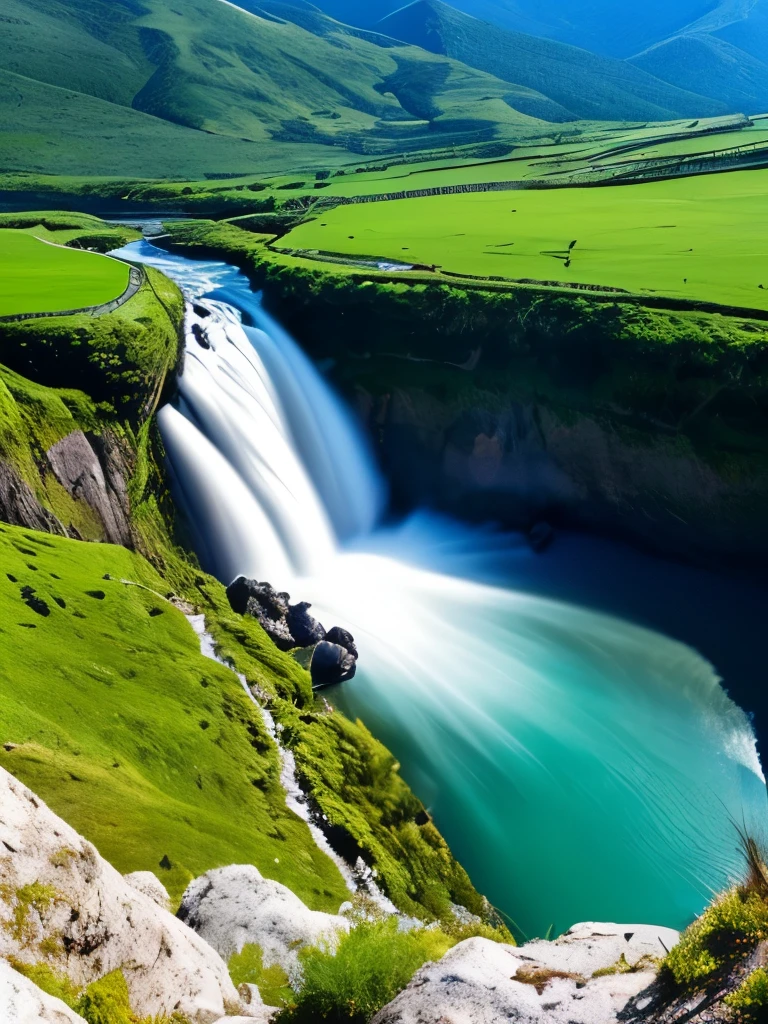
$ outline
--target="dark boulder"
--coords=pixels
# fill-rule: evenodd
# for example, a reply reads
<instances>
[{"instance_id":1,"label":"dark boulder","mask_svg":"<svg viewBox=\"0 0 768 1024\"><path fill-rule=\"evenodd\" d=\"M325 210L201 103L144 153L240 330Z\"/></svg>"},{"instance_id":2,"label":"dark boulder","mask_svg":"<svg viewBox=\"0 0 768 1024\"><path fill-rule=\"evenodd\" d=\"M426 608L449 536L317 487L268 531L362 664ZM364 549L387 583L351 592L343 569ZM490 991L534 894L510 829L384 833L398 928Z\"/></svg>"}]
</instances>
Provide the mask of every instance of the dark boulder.
<instances>
[{"instance_id":1,"label":"dark boulder","mask_svg":"<svg viewBox=\"0 0 768 1024\"><path fill-rule=\"evenodd\" d=\"M296 641L295 646L302 647L310 647L326 638L326 633L324 627L308 613L311 606L308 602L301 602L289 607L286 619L288 629Z\"/></svg>"},{"instance_id":2,"label":"dark boulder","mask_svg":"<svg viewBox=\"0 0 768 1024\"><path fill-rule=\"evenodd\" d=\"M269 584L239 576L227 589L227 595L231 608L238 614L249 615L257 620L270 637L281 650L289 651L298 645L287 623L289 609L289 594L278 592Z\"/></svg>"},{"instance_id":3,"label":"dark boulder","mask_svg":"<svg viewBox=\"0 0 768 1024\"><path fill-rule=\"evenodd\" d=\"M356 647L353 635L341 627L335 626L328 631L324 639L330 643L338 645L344 648L357 660L358 658L358 651Z\"/></svg>"},{"instance_id":4,"label":"dark boulder","mask_svg":"<svg viewBox=\"0 0 768 1024\"><path fill-rule=\"evenodd\" d=\"M270 584L246 578L241 576L231 583L226 592L231 608L238 614L253 614L253 609L249 607L249 603L253 602L264 610L270 618L275 619L286 618L289 608L289 595L276 592Z\"/></svg>"},{"instance_id":5,"label":"dark boulder","mask_svg":"<svg viewBox=\"0 0 768 1024\"><path fill-rule=\"evenodd\" d=\"M210 344L207 338L206 333L202 326L195 322L192 326L191 332L198 344L204 349L210 349Z\"/></svg>"},{"instance_id":6,"label":"dark boulder","mask_svg":"<svg viewBox=\"0 0 768 1024\"><path fill-rule=\"evenodd\" d=\"M248 604L247 613L258 621L267 634L282 651L289 651L297 646L296 642L289 629L284 618L272 618L263 607L258 604L255 600L251 599Z\"/></svg>"},{"instance_id":7,"label":"dark boulder","mask_svg":"<svg viewBox=\"0 0 768 1024\"><path fill-rule=\"evenodd\" d=\"M356 672L356 660L350 652L340 645L323 641L315 648L310 665L310 672L314 689L318 689L344 682L353 678Z\"/></svg>"}]
</instances>

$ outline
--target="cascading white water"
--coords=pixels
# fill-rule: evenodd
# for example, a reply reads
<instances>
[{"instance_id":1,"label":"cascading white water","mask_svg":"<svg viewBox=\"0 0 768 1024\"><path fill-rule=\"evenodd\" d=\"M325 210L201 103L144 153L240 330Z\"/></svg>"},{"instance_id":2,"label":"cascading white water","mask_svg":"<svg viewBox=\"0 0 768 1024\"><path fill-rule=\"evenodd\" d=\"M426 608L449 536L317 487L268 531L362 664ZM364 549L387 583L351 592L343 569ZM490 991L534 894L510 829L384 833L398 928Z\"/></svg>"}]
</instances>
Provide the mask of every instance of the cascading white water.
<instances>
[{"instance_id":1,"label":"cascading white water","mask_svg":"<svg viewBox=\"0 0 768 1024\"><path fill-rule=\"evenodd\" d=\"M477 886L531 935L587 918L684 925L740 868L733 820L758 830L765 821L767 793L747 716L727 697L712 667L690 648L647 630L586 610L456 578L444 572L439 543L447 531L437 523L373 532L383 504L383 489L364 441L344 407L291 339L265 315L243 276L225 264L192 262L137 243L124 255L154 263L179 282L191 298L206 294L212 317L190 316L185 365L177 400L158 415L178 499L188 515L202 564L226 583L242 572L312 601L322 621L352 629L361 652L359 676L332 698L388 743ZM422 569L397 558L406 537L420 537ZM455 524L448 532L471 551L488 539ZM243 328L238 309L255 325Z\"/></svg>"}]
</instances>

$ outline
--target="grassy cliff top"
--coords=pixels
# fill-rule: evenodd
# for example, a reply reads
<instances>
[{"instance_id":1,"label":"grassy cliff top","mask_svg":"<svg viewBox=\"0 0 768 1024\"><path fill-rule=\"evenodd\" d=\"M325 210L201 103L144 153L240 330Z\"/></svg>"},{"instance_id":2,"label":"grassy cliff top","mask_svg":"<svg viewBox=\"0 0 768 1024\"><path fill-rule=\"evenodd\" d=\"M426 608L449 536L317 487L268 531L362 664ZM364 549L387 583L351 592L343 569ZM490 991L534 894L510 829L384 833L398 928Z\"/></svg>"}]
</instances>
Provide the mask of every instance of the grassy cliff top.
<instances>
[{"instance_id":1,"label":"grassy cliff top","mask_svg":"<svg viewBox=\"0 0 768 1024\"><path fill-rule=\"evenodd\" d=\"M603 287L641 295L713 302L743 308L768 310L768 252L761 226L768 211L768 171L758 170L622 186L434 196L342 206L316 214L280 240L279 247L313 255L334 254L353 260L376 258L432 266L439 274Z\"/></svg>"},{"instance_id":2,"label":"grassy cliff top","mask_svg":"<svg viewBox=\"0 0 768 1024\"><path fill-rule=\"evenodd\" d=\"M0 316L32 312L56 312L101 305L119 297L128 285L129 267L117 260L95 253L69 248L35 236L23 230L0 228Z\"/></svg>"}]
</instances>

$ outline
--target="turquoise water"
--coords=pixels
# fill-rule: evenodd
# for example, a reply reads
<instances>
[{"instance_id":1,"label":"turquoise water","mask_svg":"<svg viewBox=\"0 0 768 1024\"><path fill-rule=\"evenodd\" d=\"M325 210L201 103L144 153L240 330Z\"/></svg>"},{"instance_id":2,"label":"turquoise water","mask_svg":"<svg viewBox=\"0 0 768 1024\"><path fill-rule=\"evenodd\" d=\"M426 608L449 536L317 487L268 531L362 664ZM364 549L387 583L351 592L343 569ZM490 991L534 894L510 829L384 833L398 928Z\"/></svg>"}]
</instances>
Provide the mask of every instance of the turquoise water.
<instances>
[{"instance_id":1,"label":"turquoise water","mask_svg":"<svg viewBox=\"0 0 768 1024\"><path fill-rule=\"evenodd\" d=\"M766 795L750 725L742 711L726 696L712 667L689 647L625 622L582 609L512 592L452 582L444 576L380 566L367 555L354 555L338 569L333 582L304 587L331 622L344 615L361 648L361 670L352 684L335 690L331 699L351 717L359 717L388 745L476 886L528 936L564 930L579 920L606 920L683 927L741 868L734 820L761 831L765 823ZM361 577L376 584L370 605L361 600ZM355 608L344 593L359 597Z\"/></svg>"},{"instance_id":2,"label":"turquoise water","mask_svg":"<svg viewBox=\"0 0 768 1024\"><path fill-rule=\"evenodd\" d=\"M351 629L361 652L356 680L328 695L351 716L358 717L388 745L473 881L525 936L535 936L588 919L682 927L742 870L735 823L763 833L768 805L752 727L746 715L726 694L712 666L691 648L661 634L574 604L559 603L515 588L514 572L501 573L503 585L484 586L489 561L501 564L514 540L435 520L386 531L374 527L382 489L363 439L341 403L290 338L265 316L242 275L220 263L197 263L131 245L130 255L156 261L194 296L216 292L211 316L199 322L210 346L203 350L190 333L178 400L159 414L178 504L187 512L203 565L226 583L239 573L257 577L312 603L323 623ZM235 308L245 311L257 329L242 329Z\"/></svg>"}]
</instances>

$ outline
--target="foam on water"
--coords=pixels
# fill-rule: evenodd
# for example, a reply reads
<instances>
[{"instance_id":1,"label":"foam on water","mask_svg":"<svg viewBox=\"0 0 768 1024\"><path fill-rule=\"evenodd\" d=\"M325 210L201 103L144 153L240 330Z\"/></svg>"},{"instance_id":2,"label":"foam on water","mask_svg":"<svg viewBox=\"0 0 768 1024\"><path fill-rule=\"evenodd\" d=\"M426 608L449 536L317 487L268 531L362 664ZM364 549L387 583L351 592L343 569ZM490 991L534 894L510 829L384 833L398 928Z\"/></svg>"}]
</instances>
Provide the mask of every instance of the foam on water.
<instances>
[{"instance_id":1,"label":"foam on water","mask_svg":"<svg viewBox=\"0 0 768 1024\"><path fill-rule=\"evenodd\" d=\"M766 791L750 722L724 691L712 666L687 646L619 619L454 576L450 570L460 562L463 578L509 539L435 519L375 530L385 494L369 450L346 409L289 336L265 314L242 274L224 264L191 262L138 242L125 250L128 257L152 262L178 281L191 298L207 294L212 316L200 319L190 312L186 359L177 400L159 413L177 499L189 516L202 564L226 583L242 572L312 601L322 621L351 628L361 651L359 676L332 696L346 712L359 717L388 744L477 886L531 935L586 919L632 921L680 927L741 870L734 820L759 831L766 819ZM192 330L203 331L209 348L201 347Z\"/></svg>"}]
</instances>

